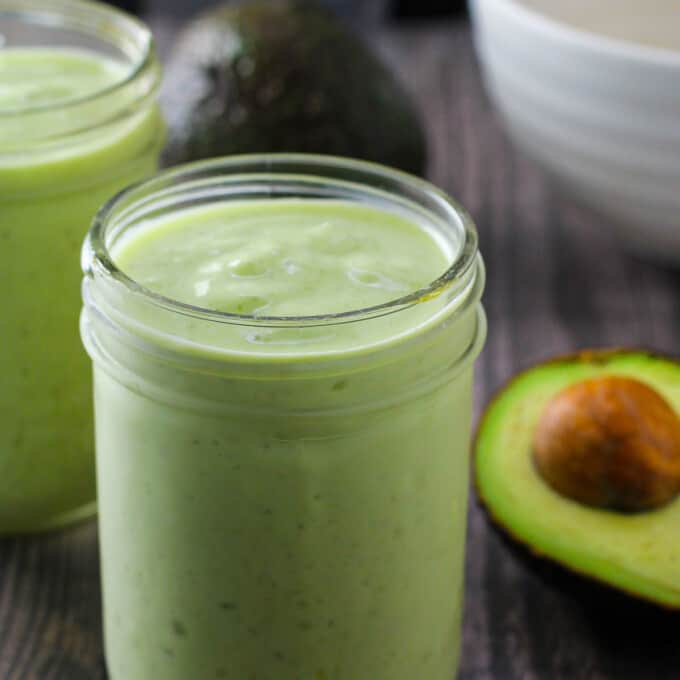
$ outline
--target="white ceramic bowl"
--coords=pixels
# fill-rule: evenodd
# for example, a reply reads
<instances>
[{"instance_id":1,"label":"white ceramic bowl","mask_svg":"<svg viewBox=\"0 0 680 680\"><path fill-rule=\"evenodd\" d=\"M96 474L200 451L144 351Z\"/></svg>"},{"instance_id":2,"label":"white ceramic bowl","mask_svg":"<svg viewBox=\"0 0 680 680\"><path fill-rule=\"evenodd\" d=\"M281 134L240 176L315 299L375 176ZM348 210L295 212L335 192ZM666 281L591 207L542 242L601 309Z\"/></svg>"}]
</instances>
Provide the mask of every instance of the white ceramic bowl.
<instances>
[{"instance_id":1,"label":"white ceramic bowl","mask_svg":"<svg viewBox=\"0 0 680 680\"><path fill-rule=\"evenodd\" d=\"M489 93L516 144L571 188L576 196L599 211L620 231L621 240L630 250L680 264L680 0L471 0L476 46Z\"/></svg>"}]
</instances>

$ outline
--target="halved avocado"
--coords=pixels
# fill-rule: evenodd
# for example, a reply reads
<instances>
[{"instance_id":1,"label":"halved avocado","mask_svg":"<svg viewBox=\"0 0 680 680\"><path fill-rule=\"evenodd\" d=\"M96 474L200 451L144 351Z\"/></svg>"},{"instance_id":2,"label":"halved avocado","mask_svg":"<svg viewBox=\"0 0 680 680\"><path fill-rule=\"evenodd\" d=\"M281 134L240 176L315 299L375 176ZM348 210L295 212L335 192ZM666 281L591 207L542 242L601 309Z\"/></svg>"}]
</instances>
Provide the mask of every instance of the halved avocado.
<instances>
[{"instance_id":1,"label":"halved avocado","mask_svg":"<svg viewBox=\"0 0 680 680\"><path fill-rule=\"evenodd\" d=\"M485 411L477 433L474 464L477 492L491 519L502 529L536 554L554 561L571 570L638 597L672 608L680 608L680 496L660 508L632 513L591 507L571 499L553 489L539 473L532 454L534 435L548 403L569 386L599 376L631 377L651 387L678 413L680 409L680 364L672 359L636 351L590 351L558 359L534 367L519 375L498 393Z\"/></svg>"}]
</instances>

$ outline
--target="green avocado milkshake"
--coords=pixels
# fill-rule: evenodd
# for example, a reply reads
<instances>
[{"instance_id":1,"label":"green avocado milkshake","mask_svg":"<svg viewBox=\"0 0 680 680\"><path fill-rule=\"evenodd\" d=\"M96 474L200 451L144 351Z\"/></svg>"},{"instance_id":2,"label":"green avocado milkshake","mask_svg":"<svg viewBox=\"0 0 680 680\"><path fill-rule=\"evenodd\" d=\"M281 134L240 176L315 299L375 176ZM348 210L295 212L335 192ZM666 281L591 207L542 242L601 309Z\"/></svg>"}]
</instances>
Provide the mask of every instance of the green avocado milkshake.
<instances>
[{"instance_id":1,"label":"green avocado milkshake","mask_svg":"<svg viewBox=\"0 0 680 680\"><path fill-rule=\"evenodd\" d=\"M81 334L94 363L96 428L106 656L111 680L209 680L452 680L458 664L468 473L472 364L484 340L485 322L479 301L484 278L473 226L459 207L421 180L377 166L346 160L307 156L265 156L216 160L166 173L121 195L100 212L83 251L85 279Z\"/></svg>"},{"instance_id":2,"label":"green avocado milkshake","mask_svg":"<svg viewBox=\"0 0 680 680\"><path fill-rule=\"evenodd\" d=\"M2 389L0 393L0 533L35 531L61 525L94 511L95 492L90 367L78 338L79 288L78 264L80 245L96 209L124 186L155 171L164 129L154 103L159 74L149 32L135 20L100 4L70 0L57 3L40 0L0 0L0 261L0 286L5 296L0 324ZM100 34L108 25L119 30L118 38Z\"/></svg>"}]
</instances>

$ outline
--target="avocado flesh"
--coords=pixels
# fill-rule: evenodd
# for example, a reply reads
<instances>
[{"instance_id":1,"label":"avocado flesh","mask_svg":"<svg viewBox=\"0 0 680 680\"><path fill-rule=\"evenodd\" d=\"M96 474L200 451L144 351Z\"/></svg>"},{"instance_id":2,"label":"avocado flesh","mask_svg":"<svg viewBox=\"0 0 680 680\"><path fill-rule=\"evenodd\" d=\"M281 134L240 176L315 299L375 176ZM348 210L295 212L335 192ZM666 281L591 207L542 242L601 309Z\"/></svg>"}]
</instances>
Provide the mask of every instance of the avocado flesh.
<instances>
[{"instance_id":1,"label":"avocado flesh","mask_svg":"<svg viewBox=\"0 0 680 680\"><path fill-rule=\"evenodd\" d=\"M680 364L668 359L639 352L602 353L590 352L546 363L522 373L498 394L487 410L479 427L475 449L475 475L478 494L492 519L515 539L523 543L540 556L553 560L570 569L636 596L673 608L680 608L680 496L661 509L633 514L626 514L584 506L557 493L538 474L533 464L531 442L542 411L549 400L568 385L589 378L604 375L632 376L655 389L680 413Z\"/></svg>"}]
</instances>

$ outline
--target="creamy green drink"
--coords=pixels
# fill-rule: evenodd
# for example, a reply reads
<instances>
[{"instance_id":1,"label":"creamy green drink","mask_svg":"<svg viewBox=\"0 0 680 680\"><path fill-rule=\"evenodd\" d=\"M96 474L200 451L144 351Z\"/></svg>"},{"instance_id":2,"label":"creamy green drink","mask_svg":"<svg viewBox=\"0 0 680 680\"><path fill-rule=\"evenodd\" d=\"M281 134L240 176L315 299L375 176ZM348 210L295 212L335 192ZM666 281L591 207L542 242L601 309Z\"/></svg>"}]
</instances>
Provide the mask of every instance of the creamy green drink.
<instances>
[{"instance_id":1,"label":"creamy green drink","mask_svg":"<svg viewBox=\"0 0 680 680\"><path fill-rule=\"evenodd\" d=\"M339 159L299 156L268 156L218 160L167 173L123 194L99 215L84 249L85 281L81 332L94 362L96 427L106 654L111 680L191 679L264 680L451 680L458 665L473 361L485 337L484 319L479 302L484 279L474 231L465 213L427 183L377 166Z\"/></svg>"},{"instance_id":2,"label":"creamy green drink","mask_svg":"<svg viewBox=\"0 0 680 680\"><path fill-rule=\"evenodd\" d=\"M79 291L78 265L80 245L97 207L126 185L154 171L164 131L153 101L159 75L149 34L138 22L102 5L68 0L58 3L36 0L0 0L0 255L0 287L6 295L0 320L2 388L0 394L0 534L53 528L94 510L95 488L90 369L78 337ZM103 22L118 29L125 44L117 51L115 38L97 36Z\"/></svg>"}]
</instances>

